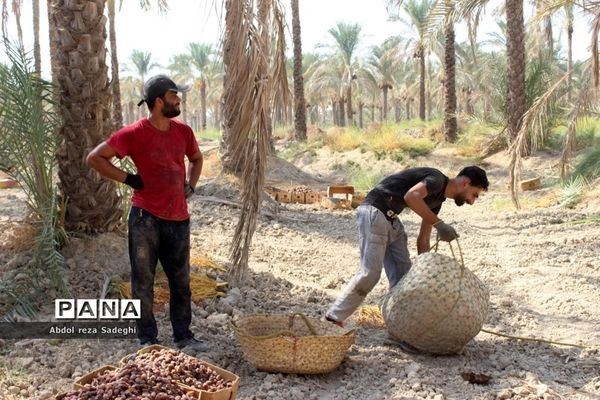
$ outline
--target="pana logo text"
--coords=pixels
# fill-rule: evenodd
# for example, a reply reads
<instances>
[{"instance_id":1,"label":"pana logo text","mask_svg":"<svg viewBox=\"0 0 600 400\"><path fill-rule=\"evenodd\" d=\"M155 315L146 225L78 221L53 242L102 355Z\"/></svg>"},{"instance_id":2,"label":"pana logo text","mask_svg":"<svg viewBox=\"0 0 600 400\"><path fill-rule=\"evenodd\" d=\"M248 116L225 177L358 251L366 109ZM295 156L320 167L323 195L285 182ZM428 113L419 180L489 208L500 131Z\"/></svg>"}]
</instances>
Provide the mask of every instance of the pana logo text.
<instances>
[{"instance_id":1,"label":"pana logo text","mask_svg":"<svg viewBox=\"0 0 600 400\"><path fill-rule=\"evenodd\" d=\"M117 319L128 320L141 318L141 304L139 299L55 299L55 319L86 320L111 319Z\"/></svg>"}]
</instances>

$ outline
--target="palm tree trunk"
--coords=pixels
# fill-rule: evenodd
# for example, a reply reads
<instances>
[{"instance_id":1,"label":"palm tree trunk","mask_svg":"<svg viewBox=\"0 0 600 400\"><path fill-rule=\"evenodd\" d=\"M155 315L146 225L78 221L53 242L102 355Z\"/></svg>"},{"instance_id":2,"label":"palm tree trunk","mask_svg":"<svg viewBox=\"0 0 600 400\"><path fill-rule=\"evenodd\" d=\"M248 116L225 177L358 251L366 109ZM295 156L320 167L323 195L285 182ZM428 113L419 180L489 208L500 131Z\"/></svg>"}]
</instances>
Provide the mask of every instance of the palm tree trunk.
<instances>
[{"instance_id":1,"label":"palm tree trunk","mask_svg":"<svg viewBox=\"0 0 600 400\"><path fill-rule=\"evenodd\" d=\"M382 96L383 100L382 111L382 120L385 121L387 120L388 102L388 91L389 87L387 83L384 83L382 89Z\"/></svg>"},{"instance_id":2,"label":"palm tree trunk","mask_svg":"<svg viewBox=\"0 0 600 400\"><path fill-rule=\"evenodd\" d=\"M107 71L105 41L95 39L106 37L104 14L105 0L92 1L76 0L67 1L51 0L50 12L57 31L50 46L56 48L58 64L59 109L63 123L60 134L64 137L64 141L57 155L59 170L59 187L66 205L65 216L65 228L72 231L99 232L113 230L121 219L120 199L116 192L116 184L111 180L105 179L84 164L85 154L105 139L111 132L112 125L110 119L110 88Z\"/></svg>"},{"instance_id":3,"label":"palm tree trunk","mask_svg":"<svg viewBox=\"0 0 600 400\"><path fill-rule=\"evenodd\" d=\"M364 125L363 123L363 119L364 103L361 101L360 101L358 106L359 110L359 127L362 129Z\"/></svg>"},{"instance_id":4,"label":"palm tree trunk","mask_svg":"<svg viewBox=\"0 0 600 400\"><path fill-rule=\"evenodd\" d=\"M444 65L445 69L444 90L444 134L446 142L454 143L457 138L457 124L456 109L457 101L456 97L455 54L455 36L453 24L447 22L445 29L445 44Z\"/></svg>"},{"instance_id":5,"label":"palm tree trunk","mask_svg":"<svg viewBox=\"0 0 600 400\"><path fill-rule=\"evenodd\" d=\"M568 90L567 94L568 102L571 102L572 90L572 78L573 62L572 49L573 27L573 20L568 15L567 27L566 25L567 33L568 55L567 73L568 75Z\"/></svg>"},{"instance_id":6,"label":"palm tree trunk","mask_svg":"<svg viewBox=\"0 0 600 400\"><path fill-rule=\"evenodd\" d=\"M34 57L35 73L39 76L41 76L41 65L40 42L40 7L39 0L32 0L33 16L33 25L34 47Z\"/></svg>"},{"instance_id":7,"label":"palm tree trunk","mask_svg":"<svg viewBox=\"0 0 600 400\"><path fill-rule=\"evenodd\" d=\"M337 108L337 101L336 99L332 99L331 103L332 107L332 115L333 125L336 126L340 126L339 121L339 114Z\"/></svg>"},{"instance_id":8,"label":"palm tree trunk","mask_svg":"<svg viewBox=\"0 0 600 400\"><path fill-rule=\"evenodd\" d=\"M48 0L47 7L48 20L49 32L49 44L55 43L59 40L58 37L58 33L54 19L53 14L53 0ZM58 84L58 60L57 49L54 45L50 45L50 59L51 69L52 81L55 86Z\"/></svg>"},{"instance_id":9,"label":"palm tree trunk","mask_svg":"<svg viewBox=\"0 0 600 400\"><path fill-rule=\"evenodd\" d=\"M293 53L294 54L293 65L294 95L294 125L295 139L298 141L305 141L307 137L306 116L306 103L304 93L304 86L302 70L302 57L301 28L299 14L298 0L291 0L292 18Z\"/></svg>"},{"instance_id":10,"label":"palm tree trunk","mask_svg":"<svg viewBox=\"0 0 600 400\"><path fill-rule=\"evenodd\" d=\"M524 31L523 6L523 0L506 0L507 36L507 67L508 89L508 103L507 107L508 113L508 132L511 139L515 138L519 130L522 118L525 112L526 105L525 88L525 54Z\"/></svg>"},{"instance_id":11,"label":"palm tree trunk","mask_svg":"<svg viewBox=\"0 0 600 400\"><path fill-rule=\"evenodd\" d=\"M420 51L419 64L420 75L419 96L419 116L422 121L425 121L426 117L425 102L425 51L421 47Z\"/></svg>"},{"instance_id":12,"label":"palm tree trunk","mask_svg":"<svg viewBox=\"0 0 600 400\"><path fill-rule=\"evenodd\" d=\"M465 91L465 109L467 114L471 116L475 115L472 99L472 89L468 86Z\"/></svg>"},{"instance_id":13,"label":"palm tree trunk","mask_svg":"<svg viewBox=\"0 0 600 400\"><path fill-rule=\"evenodd\" d=\"M394 99L394 107L395 119L395 123L399 123L401 118L400 113L401 113L400 108L401 105L399 99Z\"/></svg>"},{"instance_id":14,"label":"palm tree trunk","mask_svg":"<svg viewBox=\"0 0 600 400\"><path fill-rule=\"evenodd\" d=\"M114 124L114 130L120 129L123 125L123 121L121 99L119 69L117 50L117 45L115 25L115 0L108 0L109 31L110 35L111 63L111 83L113 120Z\"/></svg>"},{"instance_id":15,"label":"palm tree trunk","mask_svg":"<svg viewBox=\"0 0 600 400\"><path fill-rule=\"evenodd\" d=\"M370 104L371 112L371 122L374 123L375 121L375 106L374 102Z\"/></svg>"},{"instance_id":16,"label":"palm tree trunk","mask_svg":"<svg viewBox=\"0 0 600 400\"><path fill-rule=\"evenodd\" d=\"M203 77L200 83L200 88L201 116L201 130L204 131L206 130L207 121L206 98L206 82L204 78Z\"/></svg>"},{"instance_id":17,"label":"palm tree trunk","mask_svg":"<svg viewBox=\"0 0 600 400\"><path fill-rule=\"evenodd\" d=\"M181 95L181 111L182 121L187 124L188 123L188 119L187 114L188 114L187 109L187 92L182 92Z\"/></svg>"},{"instance_id":18,"label":"palm tree trunk","mask_svg":"<svg viewBox=\"0 0 600 400\"><path fill-rule=\"evenodd\" d=\"M412 117L411 113L411 109L410 104L412 99L408 98L410 99L407 99L405 107L406 107L406 110L407 120L410 120Z\"/></svg>"},{"instance_id":19,"label":"palm tree trunk","mask_svg":"<svg viewBox=\"0 0 600 400\"><path fill-rule=\"evenodd\" d=\"M345 115L345 100L343 97L339 99L339 104L338 102L339 108L338 106L339 116L339 126L343 127L346 126Z\"/></svg>"},{"instance_id":20,"label":"palm tree trunk","mask_svg":"<svg viewBox=\"0 0 600 400\"><path fill-rule=\"evenodd\" d=\"M355 125L353 117L352 96L352 88L351 86L352 82L350 81L347 88L346 92L347 102L347 110L346 108L348 126L353 126Z\"/></svg>"}]
</instances>

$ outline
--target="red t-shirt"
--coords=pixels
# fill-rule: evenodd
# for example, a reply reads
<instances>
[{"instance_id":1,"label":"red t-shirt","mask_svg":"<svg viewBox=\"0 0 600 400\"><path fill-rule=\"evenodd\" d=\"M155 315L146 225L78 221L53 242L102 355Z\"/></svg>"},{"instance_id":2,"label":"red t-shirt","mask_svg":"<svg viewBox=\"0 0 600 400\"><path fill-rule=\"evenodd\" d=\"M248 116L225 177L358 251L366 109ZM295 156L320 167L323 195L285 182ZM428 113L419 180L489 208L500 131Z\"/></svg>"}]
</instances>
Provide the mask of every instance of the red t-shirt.
<instances>
[{"instance_id":1,"label":"red t-shirt","mask_svg":"<svg viewBox=\"0 0 600 400\"><path fill-rule=\"evenodd\" d=\"M192 129L180 121L171 118L169 131L160 131L151 124L148 119L144 118L113 133L105 142L117 151L119 160L127 155L131 157L144 184L144 188L140 190L134 190L132 198L132 206L141 208L162 219L177 221L182 221L189 218L187 203L184 192L184 186L186 175L184 156L190 157L198 152L199 148Z\"/></svg>"}]
</instances>

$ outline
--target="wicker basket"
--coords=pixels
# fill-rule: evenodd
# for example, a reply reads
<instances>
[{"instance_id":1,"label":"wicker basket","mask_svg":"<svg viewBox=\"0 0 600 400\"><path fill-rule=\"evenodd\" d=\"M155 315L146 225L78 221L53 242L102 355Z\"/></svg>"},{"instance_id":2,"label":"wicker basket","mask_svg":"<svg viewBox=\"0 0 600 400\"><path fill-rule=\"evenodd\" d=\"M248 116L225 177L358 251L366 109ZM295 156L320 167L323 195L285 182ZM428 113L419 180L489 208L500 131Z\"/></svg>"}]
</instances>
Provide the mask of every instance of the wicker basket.
<instances>
[{"instance_id":1,"label":"wicker basket","mask_svg":"<svg viewBox=\"0 0 600 400\"><path fill-rule=\"evenodd\" d=\"M330 372L336 369L343 360L348 349L354 343L356 335L355 330L347 331L329 322L321 321L298 314L276 314L270 315L260 314L243 317L236 321L231 321L231 326L240 344L245 358L258 369L270 372L276 372L306 374L321 374Z\"/></svg>"},{"instance_id":2,"label":"wicker basket","mask_svg":"<svg viewBox=\"0 0 600 400\"><path fill-rule=\"evenodd\" d=\"M423 351L436 354L451 354L459 352L474 337L478 334L487 316L489 299L489 293L484 284L470 271L453 258L439 253L428 252L418 256L410 270L385 298L382 304L382 314L390 335Z\"/></svg>"}]
</instances>

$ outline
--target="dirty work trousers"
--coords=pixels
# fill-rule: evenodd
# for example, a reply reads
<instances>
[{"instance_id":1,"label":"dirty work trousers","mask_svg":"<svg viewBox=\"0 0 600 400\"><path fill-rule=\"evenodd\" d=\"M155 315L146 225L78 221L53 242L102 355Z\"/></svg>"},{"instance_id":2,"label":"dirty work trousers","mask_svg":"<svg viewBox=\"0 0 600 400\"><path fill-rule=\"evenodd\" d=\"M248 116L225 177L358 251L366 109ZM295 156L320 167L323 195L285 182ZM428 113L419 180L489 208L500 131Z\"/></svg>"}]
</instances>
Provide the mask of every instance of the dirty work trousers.
<instances>
[{"instance_id":1,"label":"dirty work trousers","mask_svg":"<svg viewBox=\"0 0 600 400\"><path fill-rule=\"evenodd\" d=\"M170 316L173 332L173 339L177 341L193 337L192 333L189 328L191 321L191 297L189 271L190 233L190 224L189 219L184 221L172 221L161 219L140 208L132 207L129 216L128 224L129 236L129 253L131 268L132 298L141 300L141 319L136 320L138 338L142 343L157 338L158 331L153 312L154 283L157 261L161 262L162 267L168 279L170 292Z\"/></svg>"},{"instance_id":2,"label":"dirty work trousers","mask_svg":"<svg viewBox=\"0 0 600 400\"><path fill-rule=\"evenodd\" d=\"M360 268L347 285L340 296L330 307L327 312L328 317L339 322L343 321L357 309L367 295L379 281L382 268L384 268L389 282L389 289L393 288L410 269L411 263L407 243L407 237L403 225L397 217L391 221L387 219L381 211L370 205L360 205L357 210L357 222L359 234L360 256Z\"/></svg>"}]
</instances>

